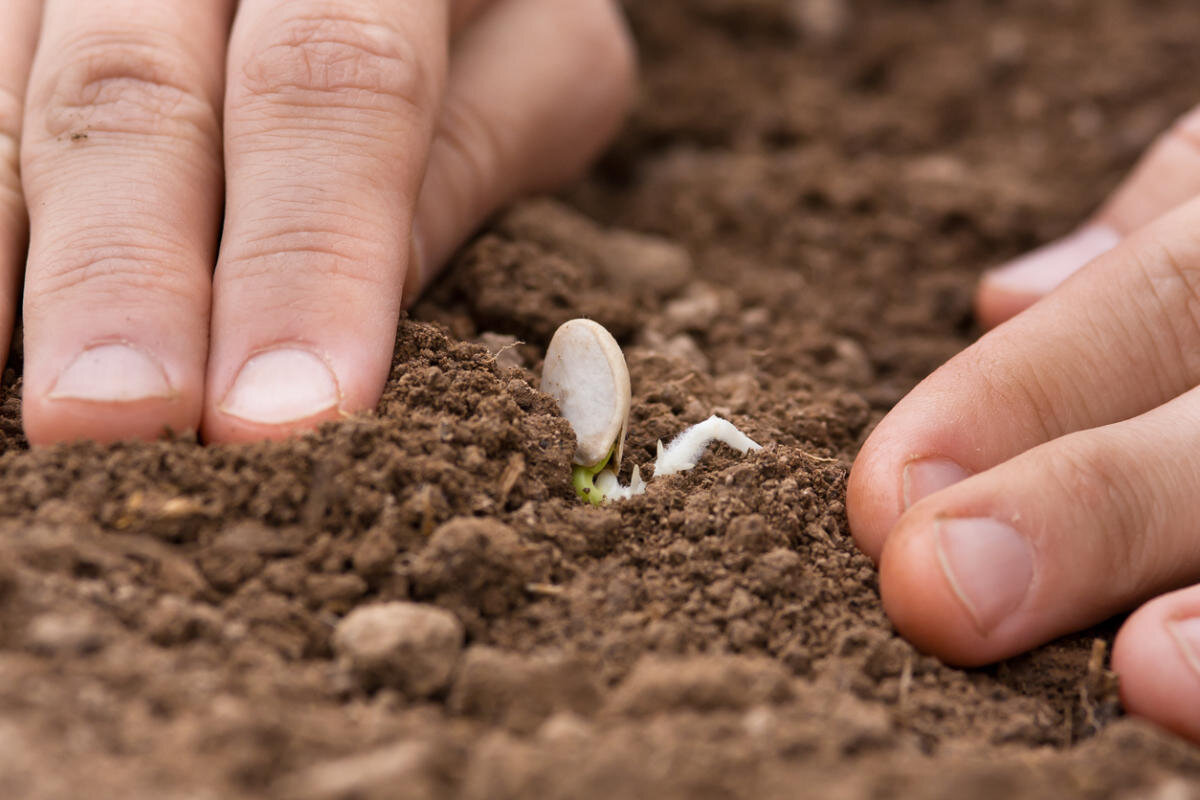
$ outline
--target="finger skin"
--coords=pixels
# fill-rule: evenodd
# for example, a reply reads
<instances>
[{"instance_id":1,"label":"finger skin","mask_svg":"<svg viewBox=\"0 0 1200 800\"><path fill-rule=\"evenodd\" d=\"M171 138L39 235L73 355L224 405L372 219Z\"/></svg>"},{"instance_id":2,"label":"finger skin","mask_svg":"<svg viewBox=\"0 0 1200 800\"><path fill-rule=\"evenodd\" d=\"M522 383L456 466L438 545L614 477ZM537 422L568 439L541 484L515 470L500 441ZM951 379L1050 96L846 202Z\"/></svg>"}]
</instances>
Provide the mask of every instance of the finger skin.
<instances>
[{"instance_id":1,"label":"finger skin","mask_svg":"<svg viewBox=\"0 0 1200 800\"><path fill-rule=\"evenodd\" d=\"M636 68L633 43L616 4L608 0L582 0L568 5L556 0L509 0L495 5L457 40L447 92L417 210L413 261L405 287L406 303L411 303L451 254L490 214L523 194L551 190L578 176L614 135L633 101Z\"/></svg>"},{"instance_id":2,"label":"finger skin","mask_svg":"<svg viewBox=\"0 0 1200 800\"><path fill-rule=\"evenodd\" d=\"M444 3L351 2L347 0L243 0L233 29L226 108L227 221L216 271L204 435L211 442L283 437L321 422L374 406L389 368L400 303L412 216L443 91L449 38L448 10Z\"/></svg>"},{"instance_id":3,"label":"finger skin","mask_svg":"<svg viewBox=\"0 0 1200 800\"><path fill-rule=\"evenodd\" d=\"M980 283L975 300L977 318L986 329L1003 323L1041 299L1069 276L1112 247L1123 237L1145 226L1200 194L1200 110L1199 106L1182 117L1153 144L1125 180L1091 219L1075 233L1032 254L986 273Z\"/></svg>"},{"instance_id":4,"label":"finger skin","mask_svg":"<svg viewBox=\"0 0 1200 800\"><path fill-rule=\"evenodd\" d=\"M472 24L456 35L446 92L430 108L427 148L397 142L420 138L409 128L362 170L389 199L368 204L356 199L352 210L324 232L344 231L347 219L364 230L353 239L387 246L336 263L344 238L323 249L333 257L333 270L315 260L266 286L270 294L245 284L226 292L225 267L248 261L238 253L238 235L229 231L217 278L209 407L204 433L209 440L234 440L286 435L327 419L374 405L388 371L400 301L430 277L432 264L440 264L487 215L522 193L549 188L577 175L612 135L626 111L632 92L632 46L614 3L590 0L569 6L537 0L510 0L479 8ZM303 348L312 357L287 356L336 377L336 393L327 383L314 413L266 425L229 412L241 365L280 346L293 351ZM247 204L237 198L237 145L230 144L230 226L236 226ZM371 268L369 280L349 283L357 298L340 289L338 278L351 272L350 262ZM397 159L395 153L417 154L427 152L428 160ZM231 143L237 125L231 99ZM429 104L407 102L401 113ZM345 186L347 169L335 176ZM228 274L246 270L233 265Z\"/></svg>"},{"instance_id":5,"label":"finger skin","mask_svg":"<svg viewBox=\"0 0 1200 800\"><path fill-rule=\"evenodd\" d=\"M210 286L221 191L219 98L222 92L223 49L232 0L200 4L179 0L47 1L41 43L31 78L22 147L24 186L30 209L31 235L24 308L25 352L23 411L26 434L33 444L81 438L104 440L156 437L167 430L197 430L201 410Z\"/></svg>"},{"instance_id":6,"label":"finger skin","mask_svg":"<svg viewBox=\"0 0 1200 800\"><path fill-rule=\"evenodd\" d=\"M1200 742L1200 663L1194 639L1189 641L1189 633L1195 635L1194 621L1200 617L1200 587L1194 586L1155 598L1126 619L1113 645L1112 668L1119 678L1122 703L1129 713L1145 717L1194 742Z\"/></svg>"},{"instance_id":7,"label":"finger skin","mask_svg":"<svg viewBox=\"0 0 1200 800\"><path fill-rule=\"evenodd\" d=\"M451 4L450 20L452 34L457 34L468 28L473 21L490 7L501 0L454 0Z\"/></svg>"},{"instance_id":8,"label":"finger skin","mask_svg":"<svg viewBox=\"0 0 1200 800\"><path fill-rule=\"evenodd\" d=\"M1114 228L1101 222L1094 221L1065 237L1043 246L1000 268L986 273L980 282L975 299L975 317L986 330L996 327L1024 310L1058 287L1064 281L1088 263L1110 251L1120 243L1123 235Z\"/></svg>"},{"instance_id":9,"label":"finger skin","mask_svg":"<svg viewBox=\"0 0 1200 800\"><path fill-rule=\"evenodd\" d=\"M942 367L904 398L872 434L855 461L848 487L848 512L855 539L867 553L878 559L887 535L905 509L905 470L928 456L951 460L969 474L982 472L1030 448L1067 433L1131 418L1170 400L1200 381L1200 303L1197 299L1200 258L1200 205L1193 201L1132 236L1037 305L986 336Z\"/></svg>"},{"instance_id":10,"label":"finger skin","mask_svg":"<svg viewBox=\"0 0 1200 800\"><path fill-rule=\"evenodd\" d=\"M27 242L28 221L19 168L19 146L24 104L24 96L40 23L40 0L13 0L5 6L5 47L0 49L0 370L4 365L8 354Z\"/></svg>"},{"instance_id":11,"label":"finger skin","mask_svg":"<svg viewBox=\"0 0 1200 800\"><path fill-rule=\"evenodd\" d=\"M1200 490L1200 391L1195 390L1134 420L1063 436L931 496L911 507L888 537L881 558L881 592L887 612L899 631L923 649L955 664L979 665L1017 654L1063 634L1095 624L1154 595L1200 578L1200 551L1190 510ZM1009 526L1025 541L1032 557L1029 589L1022 593L1019 580L1005 578L1003 560L975 550L967 571L946 556L943 534L949 521L994 520ZM995 588L1012 592L1014 601L992 619L979 620L978 608L996 600Z\"/></svg>"}]
</instances>

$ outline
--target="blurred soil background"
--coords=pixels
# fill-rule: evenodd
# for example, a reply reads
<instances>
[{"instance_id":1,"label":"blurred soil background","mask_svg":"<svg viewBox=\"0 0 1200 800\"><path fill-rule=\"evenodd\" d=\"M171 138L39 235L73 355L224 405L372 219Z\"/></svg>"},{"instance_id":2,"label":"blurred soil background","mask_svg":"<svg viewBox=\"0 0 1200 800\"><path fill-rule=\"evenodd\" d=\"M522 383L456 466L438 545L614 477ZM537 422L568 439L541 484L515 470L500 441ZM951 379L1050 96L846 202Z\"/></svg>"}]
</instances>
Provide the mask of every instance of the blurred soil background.
<instances>
[{"instance_id":1,"label":"blurred soil background","mask_svg":"<svg viewBox=\"0 0 1200 800\"><path fill-rule=\"evenodd\" d=\"M588 179L557 198L531 200L501 216L469 246L400 328L393 376L378 410L286 443L206 448L185 436L169 442L28 450L19 429L20 352L4 376L0 421L0 797L9 798L556 800L772 798L1188 798L1200 773L1200 751L1121 713L1107 660L1112 624L985 670L958 671L920 654L894 633L880 608L874 566L852 546L843 503L847 468L872 425L922 377L977 336L969 301L979 270L1070 230L1098 203L1152 138L1200 97L1200 15L1188 0L631 0L627 7L644 58L641 101L619 142ZM694 472L652 483L647 496L598 510L581 504L570 491L571 431L537 388L540 360L554 327L576 315L599 319L625 346L635 393L626 462L650 470L657 442L716 411L768 446L747 458L717 447Z\"/></svg>"}]
</instances>

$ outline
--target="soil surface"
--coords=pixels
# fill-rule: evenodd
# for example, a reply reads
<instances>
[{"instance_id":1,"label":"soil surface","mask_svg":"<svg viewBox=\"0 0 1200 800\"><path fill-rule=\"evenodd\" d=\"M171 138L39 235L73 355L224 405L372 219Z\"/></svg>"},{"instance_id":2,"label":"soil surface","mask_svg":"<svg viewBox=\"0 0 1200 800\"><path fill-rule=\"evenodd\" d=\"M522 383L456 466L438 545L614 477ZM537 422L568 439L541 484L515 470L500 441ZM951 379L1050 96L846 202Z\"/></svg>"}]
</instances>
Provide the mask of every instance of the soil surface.
<instances>
[{"instance_id":1,"label":"soil surface","mask_svg":"<svg viewBox=\"0 0 1200 800\"><path fill-rule=\"evenodd\" d=\"M979 270L1071 229L1104 195L1156 134L1200 96L1200 18L1189 0L642 0L628 5L645 64L642 100L623 136L593 175L558 198L533 200L505 214L475 240L400 328L393 376L378 410L289 443L207 448L184 436L170 442L28 450L19 429L20 352L5 373L0 423L0 798L472 798L929 798L992 797L1187 798L1200 774L1200 751L1121 713L1106 656L1115 622L986 670L958 671L920 654L893 632L880 607L874 566L852 546L842 502L848 466L872 425L921 378L972 339L971 292ZM633 379L633 413L624 468L651 471L656 442L715 412L727 416L766 448L745 458L719 446L693 472L652 482L647 496L598 510L581 504L570 490L571 431L538 387L539 363L553 328L576 315L599 319L623 342Z\"/></svg>"}]
</instances>

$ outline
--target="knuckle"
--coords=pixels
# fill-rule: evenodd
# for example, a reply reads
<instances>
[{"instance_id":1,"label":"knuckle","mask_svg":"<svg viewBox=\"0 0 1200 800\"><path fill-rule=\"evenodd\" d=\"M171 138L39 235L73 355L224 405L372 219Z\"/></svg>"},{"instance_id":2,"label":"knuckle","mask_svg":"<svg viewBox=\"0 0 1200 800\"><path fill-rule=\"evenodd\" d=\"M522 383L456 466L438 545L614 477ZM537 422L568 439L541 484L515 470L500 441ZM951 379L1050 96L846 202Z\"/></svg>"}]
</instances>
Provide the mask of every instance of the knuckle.
<instances>
[{"instance_id":1,"label":"knuckle","mask_svg":"<svg viewBox=\"0 0 1200 800\"><path fill-rule=\"evenodd\" d=\"M83 131L139 135L202 135L212 141L218 138L219 123L214 101L206 90L201 69L183 55L182 49L148 35L125 32L119 34L92 35L69 42L60 55L61 66L33 102L41 110L47 133L54 138L70 133Z\"/></svg>"},{"instance_id":2,"label":"knuckle","mask_svg":"<svg viewBox=\"0 0 1200 800\"><path fill-rule=\"evenodd\" d=\"M421 109L430 108L436 101L437 90L434 76L403 32L389 26L355 18L346 8L334 3L323 14L300 18L292 18L273 28L252 46L241 70L241 86L250 100L263 99L283 104L317 108L338 107L392 111L398 106L411 106Z\"/></svg>"},{"instance_id":3,"label":"knuckle","mask_svg":"<svg viewBox=\"0 0 1200 800\"><path fill-rule=\"evenodd\" d=\"M347 226L331 220L324 223L304 224L262 233L247 239L224 259L221 269L230 285L246 284L275 286L286 294L297 289L297 276L319 275L321 286L357 284L376 296L387 284L386 254L382 237L368 237L345 233ZM319 289L313 297L322 298L323 292Z\"/></svg>"},{"instance_id":4,"label":"knuckle","mask_svg":"<svg viewBox=\"0 0 1200 800\"><path fill-rule=\"evenodd\" d=\"M1162 543L1153 535L1157 528L1154 503L1147 503L1135 484L1137 471L1131 469L1127 459L1111 457L1113 452L1122 452L1129 448L1114 448L1111 441L1082 433L1065 436L1056 443L1052 460L1048 463L1049 489L1053 496L1070 498L1070 505L1085 514L1076 531L1057 531L1064 546L1081 549L1077 556L1080 565L1097 564L1113 579L1112 595L1125 598L1137 597L1156 579L1151 573Z\"/></svg>"},{"instance_id":5,"label":"knuckle","mask_svg":"<svg viewBox=\"0 0 1200 800\"><path fill-rule=\"evenodd\" d=\"M993 349L985 343L978 343L960 354L964 364L964 382L978 386L989 407L1000 407L1012 409L1012 419L1025 426L1027 438L1036 441L1050 441L1063 433L1070 410L1055 402L1059 395L1043 385L1041 375L1019 359L999 358Z\"/></svg>"},{"instance_id":6,"label":"knuckle","mask_svg":"<svg viewBox=\"0 0 1200 800\"><path fill-rule=\"evenodd\" d=\"M511 148L503 139L498 130L478 108L464 97L450 97L444 104L435 137L438 146L443 148L446 168L452 171L453 179L448 181L447 189L453 193L458 208L469 208L484 194L501 181L500 164L511 163L512 157Z\"/></svg>"},{"instance_id":7,"label":"knuckle","mask_svg":"<svg viewBox=\"0 0 1200 800\"><path fill-rule=\"evenodd\" d=\"M26 303L32 308L41 308L52 314L58 299L68 295L86 295L88 302L101 306L109 304L129 305L131 299L141 298L148 302L159 302L165 297L176 297L191 303L205 287L206 276L200 276L199 271L182 268L190 261L172 248L149 245L86 245L76 247L57 258L47 259L45 267L39 270L36 281L31 281L26 291Z\"/></svg>"},{"instance_id":8,"label":"knuckle","mask_svg":"<svg viewBox=\"0 0 1200 800\"><path fill-rule=\"evenodd\" d=\"M1163 321L1167 336L1161 337L1158 346L1161 357L1174 359L1168 370L1171 376L1177 376L1171 383L1183 378L1190 386L1200 380L1200 242L1176 242L1160 241L1136 255L1135 262L1148 289L1142 295L1152 314Z\"/></svg>"}]
</instances>

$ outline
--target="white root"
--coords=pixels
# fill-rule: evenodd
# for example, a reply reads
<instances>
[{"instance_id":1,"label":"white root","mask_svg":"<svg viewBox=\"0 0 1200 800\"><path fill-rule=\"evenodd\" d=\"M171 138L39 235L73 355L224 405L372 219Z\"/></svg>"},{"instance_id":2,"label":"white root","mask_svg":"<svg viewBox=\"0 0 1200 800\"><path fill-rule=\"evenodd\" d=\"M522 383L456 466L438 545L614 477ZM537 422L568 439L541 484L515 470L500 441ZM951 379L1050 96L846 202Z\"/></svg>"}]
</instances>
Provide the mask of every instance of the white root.
<instances>
[{"instance_id":1,"label":"white root","mask_svg":"<svg viewBox=\"0 0 1200 800\"><path fill-rule=\"evenodd\" d=\"M714 441L723 443L743 454L762 449L759 445L740 431L729 421L714 415L686 430L678 436L665 448L660 439L654 473L655 478L676 473L694 468L702 457L710 443Z\"/></svg>"},{"instance_id":2,"label":"white root","mask_svg":"<svg viewBox=\"0 0 1200 800\"><path fill-rule=\"evenodd\" d=\"M753 441L727 420L714 415L679 434L665 449L661 441L658 442L658 454L652 479L689 470L695 467L711 443L715 441L723 443L743 454L762 449L760 445ZM622 486L613 471L605 469L596 476L594 483L607 501L628 499L645 493L647 484L641 477L639 469L635 465L629 487Z\"/></svg>"}]
</instances>

